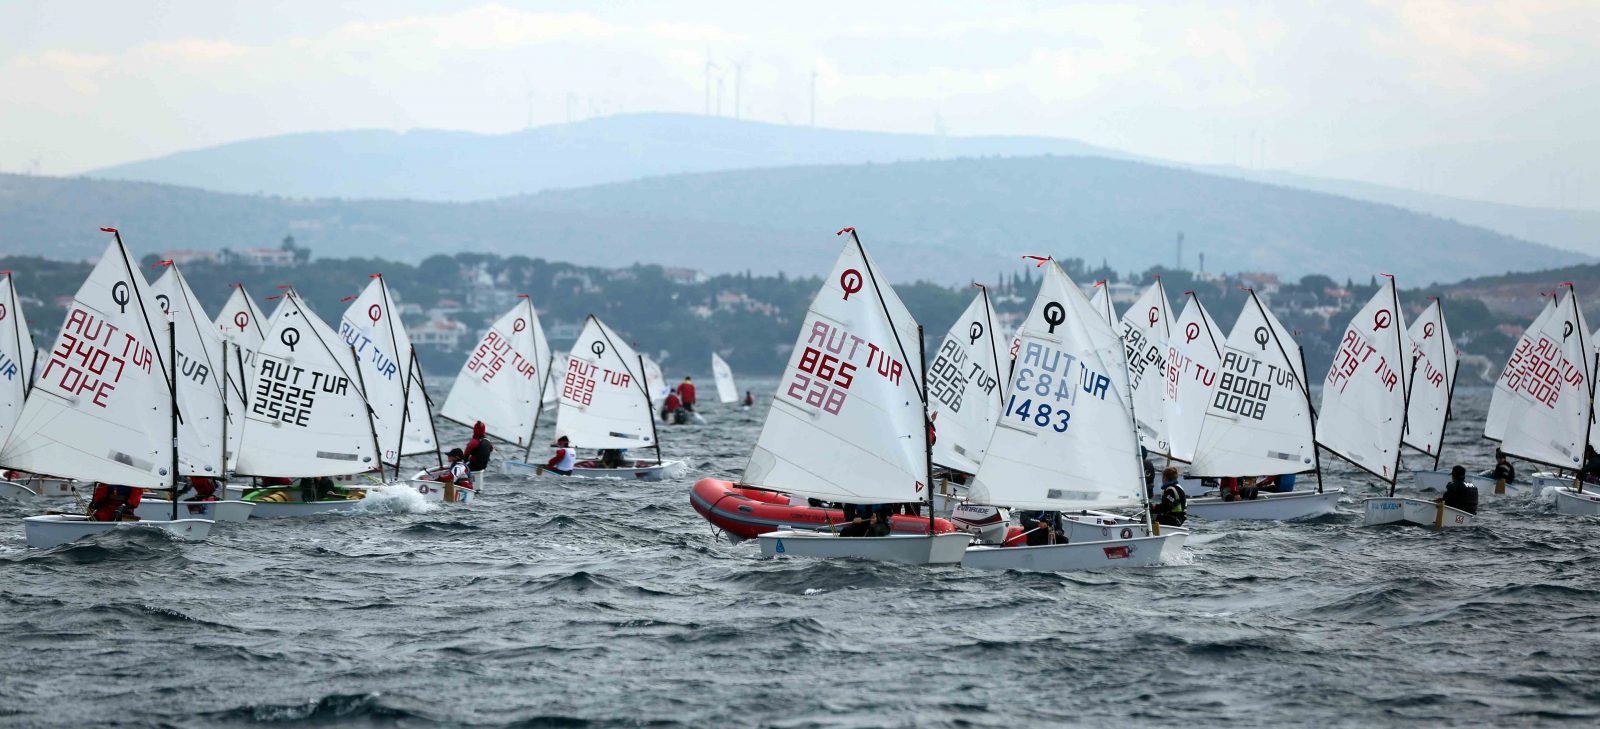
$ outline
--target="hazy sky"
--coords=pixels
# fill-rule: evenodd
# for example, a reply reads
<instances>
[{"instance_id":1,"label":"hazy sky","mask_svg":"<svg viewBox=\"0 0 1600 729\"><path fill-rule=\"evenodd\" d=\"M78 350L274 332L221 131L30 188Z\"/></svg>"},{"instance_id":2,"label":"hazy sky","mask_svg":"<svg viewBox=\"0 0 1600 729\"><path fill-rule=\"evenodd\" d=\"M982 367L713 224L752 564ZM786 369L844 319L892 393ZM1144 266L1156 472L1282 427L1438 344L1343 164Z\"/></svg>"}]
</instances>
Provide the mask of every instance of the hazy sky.
<instances>
[{"instance_id":1,"label":"hazy sky","mask_svg":"<svg viewBox=\"0 0 1600 729\"><path fill-rule=\"evenodd\" d=\"M736 64L743 64L738 113L762 121L805 123L815 73L818 125L872 130L1061 136L1178 161L1296 169L1527 203L1600 207L1600 71L1600 0L1357 0L1315 3L814 2L458 2L299 0L115 2L5 0L0 15L0 170L63 174L225 141L306 130L425 127L497 132L617 111L704 111L708 57L713 64L712 105L734 114Z\"/></svg>"}]
</instances>

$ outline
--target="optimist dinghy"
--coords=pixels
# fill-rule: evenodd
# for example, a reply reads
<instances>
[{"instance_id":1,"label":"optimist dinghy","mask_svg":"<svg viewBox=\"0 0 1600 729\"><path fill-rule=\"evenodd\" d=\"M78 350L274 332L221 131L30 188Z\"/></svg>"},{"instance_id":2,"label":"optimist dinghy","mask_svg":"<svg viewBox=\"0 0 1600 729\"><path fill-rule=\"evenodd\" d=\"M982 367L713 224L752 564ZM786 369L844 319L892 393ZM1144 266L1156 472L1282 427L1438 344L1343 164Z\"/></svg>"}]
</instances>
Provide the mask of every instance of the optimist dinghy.
<instances>
[{"instance_id":1,"label":"optimist dinghy","mask_svg":"<svg viewBox=\"0 0 1600 729\"><path fill-rule=\"evenodd\" d=\"M1232 330L1220 349L1216 349L1212 323L1197 299L1191 300L1180 320L1182 345L1172 348L1180 407L1191 405L1205 392L1203 415L1197 419L1184 409L1173 420L1180 436L1174 439L1179 455L1192 455L1190 476L1287 475L1315 471L1318 475L1317 491L1277 493L1264 498L1227 501L1220 497L1190 498L1186 509L1190 517L1207 520L1294 520L1335 512L1341 490L1324 491L1315 441L1317 432L1305 376L1303 354L1297 343L1251 289ZM1209 370L1210 384L1200 381ZM1192 366L1194 375L1184 374Z\"/></svg>"},{"instance_id":2,"label":"optimist dinghy","mask_svg":"<svg viewBox=\"0 0 1600 729\"><path fill-rule=\"evenodd\" d=\"M1504 404L1498 414L1491 403L1491 422L1485 427L1488 436L1492 427L1502 427L1501 450L1509 456L1572 472L1580 469L1586 448L1600 439L1600 434L1594 427L1594 382L1596 358L1576 292L1566 283L1568 290L1548 317L1541 317L1537 327L1527 331L1512 354L1496 386L1495 398ZM1507 493L1537 493L1553 489L1559 512L1583 514L1591 501L1586 497L1593 486L1576 487L1574 477L1548 473L1536 473L1532 479L1507 485ZM1503 413L1504 423L1498 423L1493 416Z\"/></svg>"},{"instance_id":3,"label":"optimist dinghy","mask_svg":"<svg viewBox=\"0 0 1600 729\"><path fill-rule=\"evenodd\" d=\"M39 369L39 376L0 454L0 464L12 469L51 473L80 480L171 492L181 459L174 325L167 323L159 337L155 322L163 322L166 315L114 229L104 229L114 237L69 306L57 340ZM51 547L112 530L137 526L161 528L186 539L204 540L213 522L183 519L171 512L165 519L145 521L97 521L81 515L51 514L23 520L29 546Z\"/></svg>"},{"instance_id":4,"label":"optimist dinghy","mask_svg":"<svg viewBox=\"0 0 1600 729\"><path fill-rule=\"evenodd\" d=\"M1093 306L1054 259L1039 260L1047 268L1039 292L1019 332L1013 373L1005 394L1005 404L969 491L973 504L1055 512L1124 508L1148 513L1141 455L1123 340L1113 328L1111 320ZM961 560L964 568L1056 571L1153 566L1178 553L1188 534L1183 529L1134 530L1128 521L1098 524L1101 538L1074 542L1075 526L1063 524L1068 543L1025 546L1010 538L1002 546L974 545Z\"/></svg>"},{"instance_id":5,"label":"optimist dinghy","mask_svg":"<svg viewBox=\"0 0 1600 729\"><path fill-rule=\"evenodd\" d=\"M917 564L957 564L972 537L963 532L941 531L931 512L931 448L924 357L912 360L906 345L920 342L921 330L850 227L838 232L849 236L822 287L812 301L742 480L743 484L800 498L859 505L926 502L922 533L881 536L838 536L839 527L810 531L789 529L758 534L763 556L845 558Z\"/></svg>"},{"instance_id":6,"label":"optimist dinghy","mask_svg":"<svg viewBox=\"0 0 1600 729\"><path fill-rule=\"evenodd\" d=\"M516 304L491 325L460 370L441 411L443 417L470 429L478 421L485 424L487 436L523 450L523 460L501 459L502 469L511 473L519 470L513 463L534 470L528 456L534 444L542 411L555 406L557 384L552 374L557 364L531 299L522 294Z\"/></svg>"},{"instance_id":7,"label":"optimist dinghy","mask_svg":"<svg viewBox=\"0 0 1600 729\"><path fill-rule=\"evenodd\" d=\"M298 293L289 288L271 322L257 356L254 381L248 391L249 405L241 434L237 471L240 475L297 479L348 476L382 470L372 410L367 405L353 347L344 345L337 335L305 305ZM252 518L280 518L356 510L361 492L347 494L354 497L303 502L299 485L257 488L243 498L256 504Z\"/></svg>"},{"instance_id":8,"label":"optimist dinghy","mask_svg":"<svg viewBox=\"0 0 1600 729\"><path fill-rule=\"evenodd\" d=\"M661 480L681 475L687 469L682 461L662 459L652 400L643 374L646 361L619 336L596 317L590 314L568 357L566 371L557 389L558 398L556 438L567 437L572 447L604 450L654 448L657 457L655 461L628 459L621 467L607 468L597 460L581 462L569 475L596 478L620 478L634 480ZM505 471L555 476L541 464L508 459Z\"/></svg>"}]
</instances>

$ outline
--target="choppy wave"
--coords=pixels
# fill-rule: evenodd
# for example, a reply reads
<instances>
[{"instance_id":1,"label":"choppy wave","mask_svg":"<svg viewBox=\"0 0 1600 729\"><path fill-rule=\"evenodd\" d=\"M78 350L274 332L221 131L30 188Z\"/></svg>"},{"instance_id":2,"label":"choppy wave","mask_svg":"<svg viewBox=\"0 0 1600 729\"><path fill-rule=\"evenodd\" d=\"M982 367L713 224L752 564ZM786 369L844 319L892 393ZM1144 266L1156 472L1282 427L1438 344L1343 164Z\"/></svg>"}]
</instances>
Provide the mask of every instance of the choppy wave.
<instances>
[{"instance_id":1,"label":"choppy wave","mask_svg":"<svg viewBox=\"0 0 1600 729\"><path fill-rule=\"evenodd\" d=\"M1347 491L1342 515L1294 525L1193 523L1187 558L1159 569L1065 574L971 572L858 562L761 559L755 544L727 544L689 507L687 490L698 473L738 474L759 426L758 418L707 408L707 426L663 429L666 453L699 467L697 474L662 483L497 476L488 495L467 506L429 504L403 483L376 489L353 515L218 524L205 544L179 543L160 533L126 529L52 550L26 550L19 527L0 534L0 658L6 662L0 724L17 726L152 725L187 726L963 726L1354 726L1591 724L1600 719L1600 685L1593 681L1596 520L1562 520L1536 499L1485 500L1480 527L1458 532L1362 528L1354 514L1361 497L1388 488L1329 459L1326 484ZM1446 456L1478 466L1489 454L1467 427L1481 412L1481 394L1470 394ZM39 506L0 501L0 518L13 522ZM443 440L465 439L465 429L440 422Z\"/></svg>"}]
</instances>

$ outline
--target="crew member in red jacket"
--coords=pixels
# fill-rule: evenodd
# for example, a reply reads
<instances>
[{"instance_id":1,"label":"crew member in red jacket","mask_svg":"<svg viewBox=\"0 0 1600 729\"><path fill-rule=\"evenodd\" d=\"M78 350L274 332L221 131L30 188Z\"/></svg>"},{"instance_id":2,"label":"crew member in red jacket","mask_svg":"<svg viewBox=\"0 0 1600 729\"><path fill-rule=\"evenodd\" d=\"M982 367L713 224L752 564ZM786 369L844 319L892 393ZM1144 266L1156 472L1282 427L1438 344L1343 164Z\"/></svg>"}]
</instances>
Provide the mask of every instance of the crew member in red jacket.
<instances>
[{"instance_id":1,"label":"crew member in red jacket","mask_svg":"<svg viewBox=\"0 0 1600 729\"><path fill-rule=\"evenodd\" d=\"M570 446L570 442L567 436L561 436L555 443L557 449L554 455L540 470L541 472L547 470L563 476L570 475L576 463L576 451Z\"/></svg>"},{"instance_id":2,"label":"crew member in red jacket","mask_svg":"<svg viewBox=\"0 0 1600 729\"><path fill-rule=\"evenodd\" d=\"M689 412L694 412L694 406L696 402L696 389L690 377L686 376L683 381L677 388L677 393L682 402L683 408Z\"/></svg>"},{"instance_id":3,"label":"crew member in red jacket","mask_svg":"<svg viewBox=\"0 0 1600 729\"><path fill-rule=\"evenodd\" d=\"M666 397L663 404L661 415L663 422L670 423L674 422L675 415L682 409L682 402L676 392L669 392Z\"/></svg>"},{"instance_id":4,"label":"crew member in red jacket","mask_svg":"<svg viewBox=\"0 0 1600 729\"><path fill-rule=\"evenodd\" d=\"M97 483L87 510L88 515L97 521L110 521L137 520L133 513L142 500L143 489L128 486Z\"/></svg>"},{"instance_id":5,"label":"crew member in red jacket","mask_svg":"<svg viewBox=\"0 0 1600 729\"><path fill-rule=\"evenodd\" d=\"M471 473L471 479L476 494L481 495L485 493L486 473L494 447L486 435L486 425L481 421L477 421L472 429L473 436L464 449L468 467Z\"/></svg>"}]
</instances>

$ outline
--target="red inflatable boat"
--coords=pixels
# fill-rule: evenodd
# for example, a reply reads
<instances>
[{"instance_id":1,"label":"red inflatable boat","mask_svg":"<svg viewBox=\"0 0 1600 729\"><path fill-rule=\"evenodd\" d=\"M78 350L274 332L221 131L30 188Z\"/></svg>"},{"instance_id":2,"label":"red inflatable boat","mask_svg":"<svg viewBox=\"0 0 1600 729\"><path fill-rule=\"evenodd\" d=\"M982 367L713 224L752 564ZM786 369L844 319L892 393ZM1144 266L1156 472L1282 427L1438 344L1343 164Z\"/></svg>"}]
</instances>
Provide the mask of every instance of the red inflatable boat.
<instances>
[{"instance_id":1,"label":"red inflatable boat","mask_svg":"<svg viewBox=\"0 0 1600 729\"><path fill-rule=\"evenodd\" d=\"M780 493L736 486L730 482L713 479L701 479L691 489L691 506L713 525L740 539L753 539L761 534L782 529L823 529L845 522L842 510L790 504L790 497ZM892 532L902 534L927 534L928 518L919 516L897 515L890 518ZM953 525L944 518L935 519L935 530L940 533L954 531Z\"/></svg>"}]
</instances>

